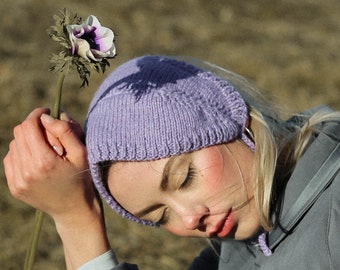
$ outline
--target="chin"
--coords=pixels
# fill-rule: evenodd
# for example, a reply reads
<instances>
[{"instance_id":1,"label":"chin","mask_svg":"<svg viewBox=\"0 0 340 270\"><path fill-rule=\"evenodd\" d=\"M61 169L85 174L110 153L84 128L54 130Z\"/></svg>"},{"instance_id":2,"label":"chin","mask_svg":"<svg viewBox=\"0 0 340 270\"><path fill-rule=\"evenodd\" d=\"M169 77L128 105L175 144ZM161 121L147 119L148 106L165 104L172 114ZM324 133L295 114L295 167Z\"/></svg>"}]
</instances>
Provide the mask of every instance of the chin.
<instances>
[{"instance_id":1,"label":"chin","mask_svg":"<svg viewBox=\"0 0 340 270\"><path fill-rule=\"evenodd\" d=\"M248 228L244 228L243 230L236 230L234 237L235 240L239 240L240 241L249 239L255 236L259 231L261 227L259 226L254 226L250 228L248 225Z\"/></svg>"}]
</instances>

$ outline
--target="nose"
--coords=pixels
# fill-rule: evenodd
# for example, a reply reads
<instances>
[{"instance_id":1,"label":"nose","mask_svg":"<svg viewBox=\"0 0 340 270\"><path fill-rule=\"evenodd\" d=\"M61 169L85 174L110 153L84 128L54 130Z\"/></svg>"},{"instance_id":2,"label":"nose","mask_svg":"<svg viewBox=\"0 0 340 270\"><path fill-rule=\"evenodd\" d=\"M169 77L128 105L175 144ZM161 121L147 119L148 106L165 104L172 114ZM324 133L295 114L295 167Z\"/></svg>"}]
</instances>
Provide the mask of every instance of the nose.
<instances>
[{"instance_id":1,"label":"nose","mask_svg":"<svg viewBox=\"0 0 340 270\"><path fill-rule=\"evenodd\" d=\"M206 219L209 215L209 210L207 207L203 206L199 206L195 205L197 206L189 210L188 208L186 212L182 212L181 217L184 225L186 229L191 230L195 230L197 229L203 231L206 226L205 222Z\"/></svg>"},{"instance_id":2,"label":"nose","mask_svg":"<svg viewBox=\"0 0 340 270\"><path fill-rule=\"evenodd\" d=\"M195 202L191 200L178 200L178 198L171 201L171 208L173 209L177 216L182 222L184 226L187 230L194 230L198 229L203 231L206 225L204 224L207 216L209 216L210 210L209 212L209 208L200 202Z\"/></svg>"},{"instance_id":3,"label":"nose","mask_svg":"<svg viewBox=\"0 0 340 270\"><path fill-rule=\"evenodd\" d=\"M189 230L194 230L202 226L203 215L192 214L190 215L183 215L182 218L185 228Z\"/></svg>"}]
</instances>

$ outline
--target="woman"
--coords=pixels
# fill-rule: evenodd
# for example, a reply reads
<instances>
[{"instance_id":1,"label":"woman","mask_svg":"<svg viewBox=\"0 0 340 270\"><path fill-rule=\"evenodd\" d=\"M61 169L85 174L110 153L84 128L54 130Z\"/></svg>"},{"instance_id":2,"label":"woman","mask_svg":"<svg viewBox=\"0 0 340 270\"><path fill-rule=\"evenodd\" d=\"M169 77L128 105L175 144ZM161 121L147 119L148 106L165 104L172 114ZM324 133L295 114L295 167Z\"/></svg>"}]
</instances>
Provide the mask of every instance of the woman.
<instances>
[{"instance_id":1,"label":"woman","mask_svg":"<svg viewBox=\"0 0 340 270\"><path fill-rule=\"evenodd\" d=\"M160 226L177 235L210 238L212 244L195 259L190 269L334 269L340 268L339 256L340 246L337 232L340 219L340 185L339 166L340 114L322 106L283 122L275 115L273 108L256 93L249 83L241 77L197 61L192 65L173 58L158 56L144 56L130 61L117 68L103 83L91 102L85 126L86 147L82 144L80 127L65 114L61 121L50 118L46 109L37 109L20 125L15 129L9 152L4 161L9 188L15 197L51 215L64 245L66 262L69 269L135 269L133 265L118 262L109 246L101 214L101 208L91 184L92 180L98 192L110 207L124 217L144 225ZM205 70L223 74L224 79Z\"/></svg>"}]
</instances>

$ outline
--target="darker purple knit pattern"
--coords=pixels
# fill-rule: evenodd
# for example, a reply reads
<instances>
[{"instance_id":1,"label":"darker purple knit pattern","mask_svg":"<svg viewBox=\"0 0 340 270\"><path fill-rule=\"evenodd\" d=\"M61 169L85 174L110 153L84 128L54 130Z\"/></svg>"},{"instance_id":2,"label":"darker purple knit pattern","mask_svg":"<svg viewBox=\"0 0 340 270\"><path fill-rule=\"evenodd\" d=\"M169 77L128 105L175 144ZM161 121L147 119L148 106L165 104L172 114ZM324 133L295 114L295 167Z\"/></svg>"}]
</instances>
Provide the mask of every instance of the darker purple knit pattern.
<instances>
[{"instance_id":1,"label":"darker purple knit pattern","mask_svg":"<svg viewBox=\"0 0 340 270\"><path fill-rule=\"evenodd\" d=\"M94 184L103 198L111 208L124 217L139 223L150 225L155 225L151 222L139 219L128 212L118 204L105 187L102 182L98 163L102 161L138 161L155 160L185 153L240 138L254 151L254 144L243 132L248 115L247 107L244 100L232 85L216 76L184 62L163 56L145 56L128 61L119 67L106 78L96 93L90 105L85 126L86 138L90 167Z\"/></svg>"}]
</instances>

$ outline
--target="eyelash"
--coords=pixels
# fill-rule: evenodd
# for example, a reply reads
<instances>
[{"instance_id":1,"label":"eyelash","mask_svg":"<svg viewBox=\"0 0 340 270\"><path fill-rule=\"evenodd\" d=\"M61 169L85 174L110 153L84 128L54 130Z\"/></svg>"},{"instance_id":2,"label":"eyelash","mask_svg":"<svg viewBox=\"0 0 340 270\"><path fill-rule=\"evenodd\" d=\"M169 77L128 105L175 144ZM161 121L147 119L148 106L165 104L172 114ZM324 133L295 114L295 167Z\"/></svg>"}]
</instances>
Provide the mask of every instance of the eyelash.
<instances>
[{"instance_id":1,"label":"eyelash","mask_svg":"<svg viewBox=\"0 0 340 270\"><path fill-rule=\"evenodd\" d=\"M179 190L182 190L186 188L190 187L191 183L192 185L192 180L195 175L196 174L194 169L191 164L190 164L188 168L187 174L186 177L182 183L179 188Z\"/></svg>"},{"instance_id":2,"label":"eyelash","mask_svg":"<svg viewBox=\"0 0 340 270\"><path fill-rule=\"evenodd\" d=\"M163 212L161 218L160 217L159 221L156 222L156 226L159 226L167 224L169 219L168 214L168 208L166 208Z\"/></svg>"}]
</instances>

